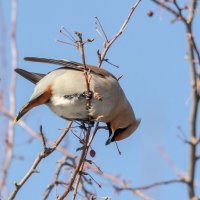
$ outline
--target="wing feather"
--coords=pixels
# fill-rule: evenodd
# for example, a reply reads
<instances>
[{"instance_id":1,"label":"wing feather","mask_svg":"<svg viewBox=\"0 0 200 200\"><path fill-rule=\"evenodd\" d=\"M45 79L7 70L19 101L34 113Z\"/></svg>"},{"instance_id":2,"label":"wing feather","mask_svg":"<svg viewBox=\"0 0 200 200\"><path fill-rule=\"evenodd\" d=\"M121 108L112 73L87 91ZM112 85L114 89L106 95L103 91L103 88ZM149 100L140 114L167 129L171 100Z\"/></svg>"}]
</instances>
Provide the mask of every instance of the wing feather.
<instances>
[{"instance_id":1,"label":"wing feather","mask_svg":"<svg viewBox=\"0 0 200 200\"><path fill-rule=\"evenodd\" d=\"M38 62L47 63L51 64L62 65L63 67L58 69L63 69L65 68L73 70L82 71L84 71L84 69L81 63L76 62L72 61L64 60L48 59L46 58L30 57L25 57L24 59L25 61ZM118 79L115 76L106 70L91 65L87 65L87 67L91 72L92 73L103 77L107 77L110 76L114 78L114 79Z\"/></svg>"}]
</instances>

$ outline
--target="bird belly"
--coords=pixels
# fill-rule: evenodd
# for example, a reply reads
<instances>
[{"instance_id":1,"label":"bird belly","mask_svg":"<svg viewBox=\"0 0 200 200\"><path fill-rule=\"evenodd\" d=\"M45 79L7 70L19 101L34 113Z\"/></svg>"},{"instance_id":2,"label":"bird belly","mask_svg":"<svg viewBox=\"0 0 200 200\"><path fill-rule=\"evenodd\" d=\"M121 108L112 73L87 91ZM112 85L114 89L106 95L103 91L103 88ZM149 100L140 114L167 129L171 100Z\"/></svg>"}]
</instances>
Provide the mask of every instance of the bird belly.
<instances>
[{"instance_id":1,"label":"bird belly","mask_svg":"<svg viewBox=\"0 0 200 200\"><path fill-rule=\"evenodd\" d=\"M61 96L53 96L48 104L48 105L53 112L59 116L66 119L77 120L84 120L88 119L88 112L86 109L86 103L85 99L79 99L78 97L68 98Z\"/></svg>"},{"instance_id":2,"label":"bird belly","mask_svg":"<svg viewBox=\"0 0 200 200\"><path fill-rule=\"evenodd\" d=\"M48 104L47 104L54 113L63 118L71 120L88 120L90 116L93 120L98 121L105 122L109 121L109 119L111 111L112 106L110 104L109 106L110 99L105 98L101 101L94 99L91 100L91 107L88 111L86 108L86 99L82 97L82 98L75 97L71 98L66 98L62 96L53 96Z\"/></svg>"},{"instance_id":3,"label":"bird belly","mask_svg":"<svg viewBox=\"0 0 200 200\"><path fill-rule=\"evenodd\" d=\"M87 109L86 106L87 101L85 96L83 95L86 91L85 80L83 79L83 84L80 84L80 81L74 79L78 77L81 78L84 78L82 74L80 74L80 77L78 75L74 77L67 77L68 83L66 85L64 81L54 83L53 91L54 91L48 104L52 111L61 117L68 119L81 120L85 120L92 119L96 121L105 122L110 122L118 113L119 105L119 101L123 95L122 91L117 81L110 77L106 78L103 78L93 75L90 84L90 89L93 93L93 96L90 101L91 105L90 109ZM95 97L95 93L102 97L99 99ZM71 81L69 85L69 80Z\"/></svg>"},{"instance_id":4,"label":"bird belly","mask_svg":"<svg viewBox=\"0 0 200 200\"><path fill-rule=\"evenodd\" d=\"M109 122L112 118L114 116L113 109L113 104L111 104L112 100L112 97L111 99L109 98L102 97L102 101L96 100L97 99L92 99L91 104L91 108L89 110L89 116L91 116L95 121L104 122Z\"/></svg>"}]
</instances>

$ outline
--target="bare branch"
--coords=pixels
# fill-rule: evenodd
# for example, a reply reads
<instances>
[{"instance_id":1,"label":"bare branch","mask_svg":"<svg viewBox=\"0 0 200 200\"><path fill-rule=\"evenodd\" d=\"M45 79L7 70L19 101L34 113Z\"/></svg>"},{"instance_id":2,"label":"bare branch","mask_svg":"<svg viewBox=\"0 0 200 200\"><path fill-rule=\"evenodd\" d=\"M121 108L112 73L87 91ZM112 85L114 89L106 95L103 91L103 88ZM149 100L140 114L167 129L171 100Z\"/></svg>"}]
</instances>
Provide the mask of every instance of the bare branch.
<instances>
[{"instance_id":1,"label":"bare branch","mask_svg":"<svg viewBox=\"0 0 200 200\"><path fill-rule=\"evenodd\" d=\"M100 35L101 36L105 37L102 39L106 39L105 40L108 44L109 41L105 32L102 25L101 24L101 23L98 18L99 17L95 17L96 21L95 24L97 25L96 29L97 31Z\"/></svg>"},{"instance_id":2,"label":"bare branch","mask_svg":"<svg viewBox=\"0 0 200 200\"><path fill-rule=\"evenodd\" d=\"M0 92L4 93L5 92L6 84L5 77L6 79L6 32L5 17L4 15L2 3L0 3L0 27L1 31L0 36L0 69L1 73L0 80ZM1 101L0 103L2 103L2 99Z\"/></svg>"},{"instance_id":3,"label":"bare branch","mask_svg":"<svg viewBox=\"0 0 200 200\"><path fill-rule=\"evenodd\" d=\"M47 147L46 146L46 140L44 135L43 132L42 126L40 124L40 132L42 140L43 147L44 151Z\"/></svg>"},{"instance_id":4,"label":"bare branch","mask_svg":"<svg viewBox=\"0 0 200 200\"><path fill-rule=\"evenodd\" d=\"M183 16L181 10L176 1L177 0L173 0L175 6L178 10L179 11L175 10L166 4L165 1L154 0L150 0L159 6L163 8L170 13L174 15L176 19L180 19L181 20L185 23L186 23L186 20Z\"/></svg>"},{"instance_id":5,"label":"bare branch","mask_svg":"<svg viewBox=\"0 0 200 200\"><path fill-rule=\"evenodd\" d=\"M194 51L196 54L198 61L198 62L200 68L200 53L195 40L194 37L194 35L191 36L191 40L193 47ZM199 72L200 74L200 71ZM200 70L200 69L199 69L199 70Z\"/></svg>"},{"instance_id":6,"label":"bare branch","mask_svg":"<svg viewBox=\"0 0 200 200\"><path fill-rule=\"evenodd\" d=\"M147 190L157 187L176 183L186 183L186 180L184 179L170 179L172 180L162 181L156 182L149 185L137 187L132 188L130 187L122 187L112 186L117 190L115 191L120 192L126 190L134 192L134 191L139 190Z\"/></svg>"},{"instance_id":7,"label":"bare branch","mask_svg":"<svg viewBox=\"0 0 200 200\"><path fill-rule=\"evenodd\" d=\"M197 89L197 72L195 64L195 57L194 52L196 52L199 60L199 53L195 43L193 34L192 25L193 19L194 19L197 2L196 0L192 0L192 5L188 16L186 28L187 32L187 37L188 49L189 59L188 57L190 67L190 71L192 95L192 108L190 116L190 141L194 141L194 140L198 141L197 134L197 116L199 104L199 95ZM197 146L198 142L191 145L190 146L189 163L188 176L189 180L188 187L188 193L191 200L195 197L195 180L196 164L197 150Z\"/></svg>"},{"instance_id":8,"label":"bare branch","mask_svg":"<svg viewBox=\"0 0 200 200\"><path fill-rule=\"evenodd\" d=\"M62 133L60 137L56 140L54 145L51 148L47 148L45 147L42 152L39 153L32 165L28 172L25 175L21 180L19 183L15 183L15 188L11 194L9 198L9 200L13 200L21 188L31 176L33 173L37 172L36 168L42 160L43 159L50 155L53 151L54 152L57 147L60 143L64 137L68 132L69 131L71 126L73 122L69 122L67 126ZM43 142L44 145L47 142Z\"/></svg>"},{"instance_id":9,"label":"bare branch","mask_svg":"<svg viewBox=\"0 0 200 200\"><path fill-rule=\"evenodd\" d=\"M17 2L16 0L12 0L11 5L11 35L10 33L11 41L11 53L12 59L11 57L12 62L11 73L11 79L9 91L9 102L10 106L9 111L13 116L15 112L15 96L16 78L16 74L14 71L14 70L17 66L17 54L16 35L16 27L17 7ZM13 121L9 121L8 133L7 137L6 141L7 140L5 160L4 164L2 168L2 172L3 172L0 183L0 188L4 188L8 172L10 166L12 161L13 155L14 134L14 125Z\"/></svg>"},{"instance_id":10,"label":"bare branch","mask_svg":"<svg viewBox=\"0 0 200 200\"><path fill-rule=\"evenodd\" d=\"M75 32L75 33L78 37L80 39L76 42L78 46L77 47L79 50L81 55L83 67L84 69L84 73L83 73L85 78L86 86L86 109L88 110L91 106L91 102L90 100L92 96L90 89L89 75L89 71L86 66L85 56L84 45L87 42L91 40L86 40L86 42L83 42L82 35L83 34L79 32Z\"/></svg>"},{"instance_id":11,"label":"bare branch","mask_svg":"<svg viewBox=\"0 0 200 200\"><path fill-rule=\"evenodd\" d=\"M77 46L75 45L71 43L70 43L60 40L57 39L56 42L57 42L69 45L75 47Z\"/></svg>"},{"instance_id":12,"label":"bare branch","mask_svg":"<svg viewBox=\"0 0 200 200\"><path fill-rule=\"evenodd\" d=\"M86 136L84 142L84 147L80 158L73 156L74 161L79 159L78 165L70 166L75 169L69 182L69 184L64 184L68 186L66 192L65 190L61 197L55 198L60 199L64 199L69 192L73 189L73 198L75 199L78 192L78 188L81 183L81 178L83 178L84 170L84 168L89 166L96 173L108 178L110 176L105 173L99 173L99 169L93 166L87 162L86 157L91 143L99 127L97 122L96 128L93 133L92 137L90 138L91 127L89 126L87 130ZM41 160L49 155L57 148L66 155L71 154L67 150L63 148L58 146L62 140L66 133L61 135L55 143L55 144L45 138L41 127L40 131L41 137L34 132L23 120L18 123L37 139L42 141L43 149L37 157L29 170L19 183L15 183L15 188L9 199L14 199L15 195L19 192L20 188L23 186L33 173L37 172L36 168L40 164ZM134 7L133 6L127 18L118 33L114 37L111 41L109 41L106 48L105 55L102 54L103 58L101 62L105 61L105 56L107 52L110 47L123 32L127 25L135 9L141 0L138 0ZM90 80L88 76L89 72L86 66L85 59L84 48L84 44L90 40L84 42L82 39L82 34L78 33L79 41L79 49L81 53L82 57L83 66L85 70L86 83L87 89L87 94L89 97L90 88L89 84ZM140 191L136 190L134 193L140 196L144 199L151 199L144 194ZM63 181L58 181L58 177L61 169L56 172L56 180L54 185L59 184L63 184ZM14 114L11 112L7 112L7 117L12 118ZM52 147L48 149L47 145L50 143ZM71 35L72 42L74 39ZM122 181L119 178L118 182ZM75 187L72 186L75 182ZM68 128L67 132L70 129ZM104 198L107 199L109 198ZM77 41L76 42L77 45Z\"/></svg>"},{"instance_id":13,"label":"bare branch","mask_svg":"<svg viewBox=\"0 0 200 200\"><path fill-rule=\"evenodd\" d=\"M127 187L131 187L126 184L125 184L124 180L120 179L121 178L116 177L104 172L98 167L96 166L94 162L90 162L89 160L85 160L88 162L85 162L85 167L92 170L93 172L102 176L106 179L113 183L120 185L122 187L126 186ZM20 120L18 124L27 131L28 134L32 137L40 141L41 141L41 137L34 131L22 120ZM57 149L59 151L64 155L76 160L79 160L79 158L70 152L65 148L61 146L58 146ZM135 194L141 197L142 199L147 200L153 200L153 199L142 192L140 191L135 191ZM10 120L14 119L14 116L11 116L8 112L0 110L2 112L8 117L12 119ZM108 129L105 127L97 126L98 130L101 129ZM46 140L49 145L53 145L54 143L48 140ZM94 164L95 166L91 165Z\"/></svg>"},{"instance_id":14,"label":"bare branch","mask_svg":"<svg viewBox=\"0 0 200 200\"><path fill-rule=\"evenodd\" d=\"M67 188L64 192L58 199L59 200L63 200L68 194L71 190L74 182L76 178L76 177L81 170L83 169L84 165L88 150L92 142L95 135L98 130L98 122L97 124L92 137L89 139L90 134L91 130L91 129L90 125L87 130L87 132L85 138L85 146L83 150L78 164L75 170L74 171L72 176L70 180ZM78 187L80 180L79 176L77 179L77 182L76 187ZM76 196L76 194L73 195ZM77 189L76 190L77 192Z\"/></svg>"},{"instance_id":15,"label":"bare branch","mask_svg":"<svg viewBox=\"0 0 200 200\"><path fill-rule=\"evenodd\" d=\"M41 200L46 200L49 196L53 188L59 183L60 183L58 179L62 169L66 164L67 156L66 157L65 155L63 160L58 162L55 173L54 172L54 176L51 184L49 184L42 197Z\"/></svg>"},{"instance_id":16,"label":"bare branch","mask_svg":"<svg viewBox=\"0 0 200 200\"><path fill-rule=\"evenodd\" d=\"M197 115L199 103L199 97L197 91L197 84L196 73L197 75L195 64L194 62L195 58L194 54L193 45L192 38L191 40L193 33L192 35L191 25L188 25L187 28L187 37L189 54L190 72L191 79L192 95L192 110L190 116L190 141L194 140L197 136L197 132L196 128L197 124ZM190 150L189 169L188 173L189 177L189 182L188 187L190 199L191 199L195 196L194 183L195 172L196 164L196 150L197 145L193 144L195 145L190 145Z\"/></svg>"},{"instance_id":17,"label":"bare branch","mask_svg":"<svg viewBox=\"0 0 200 200\"><path fill-rule=\"evenodd\" d=\"M70 32L63 26L62 26L60 30L60 34L61 33L74 43L76 43L76 40Z\"/></svg>"},{"instance_id":18,"label":"bare branch","mask_svg":"<svg viewBox=\"0 0 200 200\"><path fill-rule=\"evenodd\" d=\"M31 137L40 141L42 141L42 138L32 129L26 124L26 122L21 119L18 123L18 125L20 125L26 132L24 133L28 133ZM69 157L78 159L77 156L76 156L70 152L65 148L61 146L57 146L57 150L61 152L64 155ZM0 112L12 120L14 119L14 116L10 115L10 113L4 110L1 110L0 108ZM90 166L92 170L96 171L96 173L99 173L100 172L98 168L88 163L87 166L88 167ZM46 138L46 143L49 145L53 146L54 144L55 143L51 141L47 139Z\"/></svg>"},{"instance_id":19,"label":"bare branch","mask_svg":"<svg viewBox=\"0 0 200 200\"><path fill-rule=\"evenodd\" d=\"M80 172L82 172L84 167L87 154L87 152L96 134L98 130L98 126L99 122L98 124L97 122L96 127L94 131L92 136L88 142L89 143L85 143L88 145L84 148L87 148L86 151L84 160L81 166L80 165L79 174L80 175L78 175L76 183L74 189L73 193L72 200L75 200L78 188L81 178L81 174Z\"/></svg>"},{"instance_id":20,"label":"bare branch","mask_svg":"<svg viewBox=\"0 0 200 200\"><path fill-rule=\"evenodd\" d=\"M200 63L200 54L195 41L193 32L192 28L192 24L195 16L197 5L197 0L191 0L191 5L186 7L189 7L189 13L187 19L182 16L181 9L178 5L176 1L177 0L173 0L173 2L178 11L176 11L172 9L163 2L157 0L153 0L151 1L162 7L177 17L179 17L185 26L186 28L186 32L188 48L188 58L190 71L190 75L192 94L192 108L190 116L190 136L188 142L190 144L189 149L189 161L187 188L188 186L188 192L190 200L193 200L195 197L195 178L197 155L197 146L199 143L199 139L197 136L197 116L199 104L199 98L197 81L198 79L197 73L197 69L195 63L195 52L198 59L199 65Z\"/></svg>"},{"instance_id":21,"label":"bare branch","mask_svg":"<svg viewBox=\"0 0 200 200\"><path fill-rule=\"evenodd\" d=\"M109 42L105 41L105 46L102 53L100 54L100 51L99 53L100 55L98 55L99 59L99 65L97 66L101 67L102 64L108 51L112 45L118 38L121 34L122 34L131 18L132 15L137 7L141 1L142 0L137 0L137 2L135 4L131 9L127 17L121 27L117 34L109 41L107 41Z\"/></svg>"},{"instance_id":22,"label":"bare branch","mask_svg":"<svg viewBox=\"0 0 200 200\"><path fill-rule=\"evenodd\" d=\"M159 6L165 9L169 12L174 15L178 18L179 16L180 15L176 12L177 11L166 5L166 3L164 1L154 0L151 1L153 2Z\"/></svg>"},{"instance_id":23,"label":"bare branch","mask_svg":"<svg viewBox=\"0 0 200 200\"><path fill-rule=\"evenodd\" d=\"M197 5L197 0L191 0L191 6L189 6L189 11L190 11L188 16L187 21L188 24L192 24L195 14Z\"/></svg>"},{"instance_id":24,"label":"bare branch","mask_svg":"<svg viewBox=\"0 0 200 200\"><path fill-rule=\"evenodd\" d=\"M81 155L80 160L75 170L74 171L72 176L70 180L67 188L64 192L58 199L59 200L63 200L68 194L71 190L76 177L79 172L82 165L86 156L87 152L87 148L84 148ZM87 131L85 139L85 143L87 144L89 139L91 128L89 127Z\"/></svg>"}]
</instances>

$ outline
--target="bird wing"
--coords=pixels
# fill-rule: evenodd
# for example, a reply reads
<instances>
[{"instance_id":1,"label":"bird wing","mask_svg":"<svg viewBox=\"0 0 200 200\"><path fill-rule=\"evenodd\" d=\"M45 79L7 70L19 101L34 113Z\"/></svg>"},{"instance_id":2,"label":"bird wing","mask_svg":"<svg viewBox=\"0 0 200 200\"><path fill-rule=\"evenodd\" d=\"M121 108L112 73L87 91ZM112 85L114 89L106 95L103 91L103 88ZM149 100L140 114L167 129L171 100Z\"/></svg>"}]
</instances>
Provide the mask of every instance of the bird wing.
<instances>
[{"instance_id":1,"label":"bird wing","mask_svg":"<svg viewBox=\"0 0 200 200\"><path fill-rule=\"evenodd\" d=\"M25 57L24 59L25 61L38 62L53 64L62 65L63 67L58 69L68 68L66 69L68 69L80 71L84 71L84 69L82 63L75 62L73 61L63 60L49 59L45 58L31 57ZM118 79L115 76L106 70L102 69L101 68L90 65L86 65L86 66L90 72L100 76L102 77L106 77L110 76L114 78L114 79Z\"/></svg>"}]
</instances>

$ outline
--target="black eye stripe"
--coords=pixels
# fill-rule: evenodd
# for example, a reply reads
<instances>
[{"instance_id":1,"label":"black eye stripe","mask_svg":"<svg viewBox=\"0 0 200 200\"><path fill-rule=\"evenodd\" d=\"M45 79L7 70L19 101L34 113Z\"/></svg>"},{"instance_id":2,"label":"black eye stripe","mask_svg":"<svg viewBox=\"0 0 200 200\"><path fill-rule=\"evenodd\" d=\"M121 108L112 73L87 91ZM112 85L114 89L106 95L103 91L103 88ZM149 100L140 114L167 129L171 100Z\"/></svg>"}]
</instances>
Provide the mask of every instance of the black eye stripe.
<instances>
[{"instance_id":1,"label":"black eye stripe","mask_svg":"<svg viewBox=\"0 0 200 200\"><path fill-rule=\"evenodd\" d=\"M113 139L118 135L122 133L123 132L128 129L129 126L128 126L124 128L119 128L115 131Z\"/></svg>"}]
</instances>

